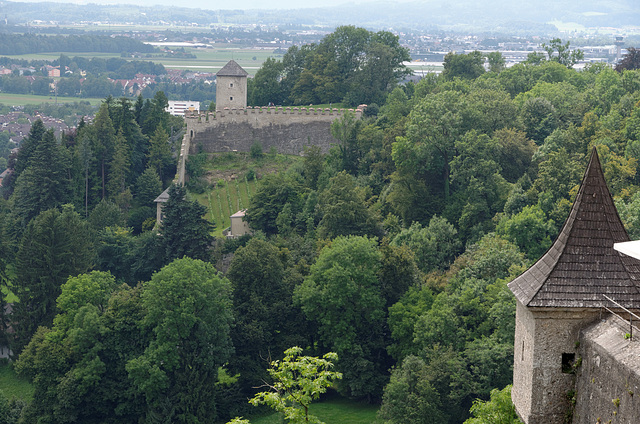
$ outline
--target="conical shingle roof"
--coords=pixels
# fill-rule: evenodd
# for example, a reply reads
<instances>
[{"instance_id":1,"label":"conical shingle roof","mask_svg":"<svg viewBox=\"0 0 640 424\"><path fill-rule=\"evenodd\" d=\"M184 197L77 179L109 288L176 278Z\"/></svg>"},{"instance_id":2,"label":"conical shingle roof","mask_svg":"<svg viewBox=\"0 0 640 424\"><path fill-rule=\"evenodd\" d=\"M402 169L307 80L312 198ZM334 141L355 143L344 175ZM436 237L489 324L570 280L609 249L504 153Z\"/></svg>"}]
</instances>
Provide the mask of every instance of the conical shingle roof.
<instances>
[{"instance_id":1,"label":"conical shingle roof","mask_svg":"<svg viewBox=\"0 0 640 424\"><path fill-rule=\"evenodd\" d=\"M531 307L600 307L605 303L604 294L612 298L627 308L640 308L640 261L620 253L613 249L613 243L628 241L629 238L620 219L605 181L596 149L595 147L571 211L558 237L548 251L531 267L508 285L518 300L525 305Z\"/></svg>"},{"instance_id":2,"label":"conical shingle roof","mask_svg":"<svg viewBox=\"0 0 640 424\"><path fill-rule=\"evenodd\" d=\"M242 77L246 77L248 74L244 69L233 60L230 60L221 70L216 73L216 76L221 76Z\"/></svg>"}]
</instances>

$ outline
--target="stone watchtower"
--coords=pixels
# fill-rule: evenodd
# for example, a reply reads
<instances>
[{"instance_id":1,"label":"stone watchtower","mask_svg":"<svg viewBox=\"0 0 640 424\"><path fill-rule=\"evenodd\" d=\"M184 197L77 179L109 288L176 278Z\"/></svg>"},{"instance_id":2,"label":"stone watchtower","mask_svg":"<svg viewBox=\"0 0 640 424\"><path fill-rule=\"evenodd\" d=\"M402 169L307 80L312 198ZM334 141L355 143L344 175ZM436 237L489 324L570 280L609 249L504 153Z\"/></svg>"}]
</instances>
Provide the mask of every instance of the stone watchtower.
<instances>
[{"instance_id":1,"label":"stone watchtower","mask_svg":"<svg viewBox=\"0 0 640 424\"><path fill-rule=\"evenodd\" d=\"M248 73L239 65L234 60L230 60L216 75L216 110L233 109L245 109L247 106L247 79Z\"/></svg>"},{"instance_id":2,"label":"stone watchtower","mask_svg":"<svg viewBox=\"0 0 640 424\"><path fill-rule=\"evenodd\" d=\"M603 295L607 295L626 308L635 309L640 306L640 261L617 252L613 247L614 243L629 241L606 184L596 149L594 149L570 214L553 246L529 269L508 284L517 299L512 398L519 416L527 424L561 424L569 407L567 394L574 389L575 380L574 369L580 362L576 354L581 330L599 318L601 307L607 303Z\"/></svg>"}]
</instances>

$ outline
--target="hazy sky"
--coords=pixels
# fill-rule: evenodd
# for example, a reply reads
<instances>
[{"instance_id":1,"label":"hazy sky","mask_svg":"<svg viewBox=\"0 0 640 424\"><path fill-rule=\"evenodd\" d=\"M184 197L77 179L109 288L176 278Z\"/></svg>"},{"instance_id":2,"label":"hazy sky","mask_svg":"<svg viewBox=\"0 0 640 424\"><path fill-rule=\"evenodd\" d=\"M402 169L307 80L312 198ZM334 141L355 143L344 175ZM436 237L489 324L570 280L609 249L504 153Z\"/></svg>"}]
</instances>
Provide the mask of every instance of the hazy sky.
<instances>
[{"instance_id":1,"label":"hazy sky","mask_svg":"<svg viewBox=\"0 0 640 424\"><path fill-rule=\"evenodd\" d=\"M260 0L244 0L240 1L218 0L192 0L184 2L178 2L174 0L67 0L45 0L66 3L83 4L81 5L94 3L101 4L131 4L143 6L151 6L155 5L174 6L215 10L222 9L295 9L319 7L334 6L345 4L357 4L366 2L371 0L274 0L270 1ZM403 3L411 0L396 0L392 3ZM42 0L19 0L29 2L44 1Z\"/></svg>"}]
</instances>

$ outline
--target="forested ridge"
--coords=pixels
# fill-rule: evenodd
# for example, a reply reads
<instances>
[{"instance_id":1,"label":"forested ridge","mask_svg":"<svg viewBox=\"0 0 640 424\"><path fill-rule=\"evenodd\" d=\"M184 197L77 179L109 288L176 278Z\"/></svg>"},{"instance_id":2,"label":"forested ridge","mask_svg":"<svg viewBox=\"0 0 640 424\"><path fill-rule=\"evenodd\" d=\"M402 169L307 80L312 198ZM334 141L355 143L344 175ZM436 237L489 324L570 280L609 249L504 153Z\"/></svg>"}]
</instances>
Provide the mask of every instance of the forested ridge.
<instances>
[{"instance_id":1,"label":"forested ridge","mask_svg":"<svg viewBox=\"0 0 640 424\"><path fill-rule=\"evenodd\" d=\"M83 34L81 35L45 35L0 33L0 54L5 55L16 55L49 52L101 52L110 53L133 52L145 53L154 51L154 47L128 37L113 37L106 35Z\"/></svg>"},{"instance_id":2,"label":"forested ridge","mask_svg":"<svg viewBox=\"0 0 640 424\"><path fill-rule=\"evenodd\" d=\"M252 413L248 401L268 377L268 363L296 345L312 356L337 353L336 369L343 377L333 387L343 396L379 404L380 423L482 423L482 404L470 409L475 398L488 400L493 389L504 389L512 380L515 301L506 284L541 256L551 244L568 213L592 147L597 146L607 181L631 238L640 237L640 180L636 169L640 153L640 72L592 65L579 73L553 57L532 56L527 62L505 69L494 55L490 72L484 70L480 53L447 56L444 73L400 86L392 79L381 91L388 94L360 120L348 115L332 124L331 132L339 142L326 156L313 146L285 172L261 176L246 215L254 234L236 239L214 240L210 235L212 222L201 219L207 209L191 199L187 190L208 190L206 154L191 156L188 187L171 186L163 223L156 229L153 199L168 186L176 170L169 139L175 122L163 111L166 99L160 93L150 100L107 99L92 122L57 140L37 122L23 144L1 201L0 276L3 285L19 298L11 316L3 315L4 335L12 345L17 372L32 379L36 394L28 405L20 406L23 422L220 422ZM255 147L250 156L264 162L278 156ZM507 392L494 392L491 398L508 409Z\"/></svg>"}]
</instances>

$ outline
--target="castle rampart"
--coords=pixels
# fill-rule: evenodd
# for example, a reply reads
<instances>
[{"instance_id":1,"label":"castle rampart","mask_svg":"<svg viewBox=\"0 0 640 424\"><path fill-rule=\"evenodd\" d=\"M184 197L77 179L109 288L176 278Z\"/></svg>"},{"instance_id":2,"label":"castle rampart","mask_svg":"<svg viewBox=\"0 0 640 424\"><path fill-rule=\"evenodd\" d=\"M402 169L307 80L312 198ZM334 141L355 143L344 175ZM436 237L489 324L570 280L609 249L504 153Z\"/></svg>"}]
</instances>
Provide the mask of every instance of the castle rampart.
<instances>
[{"instance_id":1,"label":"castle rampart","mask_svg":"<svg viewBox=\"0 0 640 424\"><path fill-rule=\"evenodd\" d=\"M347 113L353 113L358 120L362 114L362 108L350 109L299 107L248 107L243 109L224 109L211 113L187 114L185 118L187 129L185 137L189 138L191 154L203 151L208 153L234 151L248 152L253 144L259 143L265 152L275 148L278 153L300 155L306 146L315 145L320 147L324 154L338 141L331 135L330 127L332 122L343 117Z\"/></svg>"},{"instance_id":2,"label":"castle rampart","mask_svg":"<svg viewBox=\"0 0 640 424\"><path fill-rule=\"evenodd\" d=\"M573 424L609 423L614 424L635 424L640 422L640 342L634 339L638 336L628 337L629 326L616 317L611 315L605 319L584 330L581 335L580 344L581 363L577 370L578 374L575 391L575 409L573 413Z\"/></svg>"}]
</instances>

